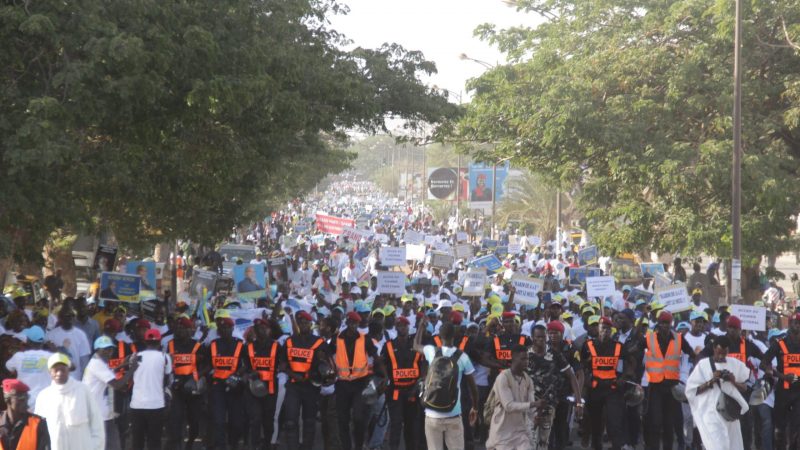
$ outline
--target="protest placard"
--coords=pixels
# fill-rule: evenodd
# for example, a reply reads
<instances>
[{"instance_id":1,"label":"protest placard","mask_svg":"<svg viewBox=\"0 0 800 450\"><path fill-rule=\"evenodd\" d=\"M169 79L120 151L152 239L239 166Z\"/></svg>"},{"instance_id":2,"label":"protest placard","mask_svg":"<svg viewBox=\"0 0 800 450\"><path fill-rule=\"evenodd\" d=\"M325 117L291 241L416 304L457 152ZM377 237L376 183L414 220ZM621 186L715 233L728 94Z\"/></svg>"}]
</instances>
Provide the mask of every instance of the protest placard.
<instances>
[{"instance_id":1,"label":"protest placard","mask_svg":"<svg viewBox=\"0 0 800 450\"><path fill-rule=\"evenodd\" d=\"M406 244L423 244L425 241L425 234L410 229L405 231L404 240Z\"/></svg>"},{"instance_id":2,"label":"protest placard","mask_svg":"<svg viewBox=\"0 0 800 450\"><path fill-rule=\"evenodd\" d=\"M130 274L113 272L104 272L101 274L100 289L100 299L106 301L135 302L139 301L140 286L141 280L139 276Z\"/></svg>"},{"instance_id":3,"label":"protest placard","mask_svg":"<svg viewBox=\"0 0 800 450\"><path fill-rule=\"evenodd\" d=\"M359 243L362 239L367 240L375 234L371 230L359 229L348 227L343 227L342 235L348 238L352 242Z\"/></svg>"},{"instance_id":4,"label":"protest placard","mask_svg":"<svg viewBox=\"0 0 800 450\"><path fill-rule=\"evenodd\" d=\"M374 234L374 239L384 245L388 244L390 239L388 235L381 233L378 233Z\"/></svg>"},{"instance_id":5,"label":"protest placard","mask_svg":"<svg viewBox=\"0 0 800 450\"><path fill-rule=\"evenodd\" d=\"M599 256L598 251L596 246L590 246L583 249L579 250L578 259L578 265L583 266L597 264Z\"/></svg>"},{"instance_id":6,"label":"protest placard","mask_svg":"<svg viewBox=\"0 0 800 450\"><path fill-rule=\"evenodd\" d=\"M485 293L486 275L485 270L476 269L471 269L466 272L462 294L464 296L480 296Z\"/></svg>"},{"instance_id":7,"label":"protest placard","mask_svg":"<svg viewBox=\"0 0 800 450\"><path fill-rule=\"evenodd\" d=\"M246 299L256 299L266 297L264 264L242 264L233 267L233 281L237 291L238 297Z\"/></svg>"},{"instance_id":8,"label":"protest placard","mask_svg":"<svg viewBox=\"0 0 800 450\"><path fill-rule=\"evenodd\" d=\"M639 300L644 300L646 304L649 304L652 300L654 293L647 291L642 290L635 288L633 288L627 297L626 301L634 305Z\"/></svg>"},{"instance_id":9,"label":"protest placard","mask_svg":"<svg viewBox=\"0 0 800 450\"><path fill-rule=\"evenodd\" d=\"M434 243L441 242L443 240L441 236L437 235L427 235L424 237L424 241L425 245L429 245L432 246L436 244Z\"/></svg>"},{"instance_id":10,"label":"protest placard","mask_svg":"<svg viewBox=\"0 0 800 450\"><path fill-rule=\"evenodd\" d=\"M406 265L406 247L387 247L385 246L380 248L379 257L381 264L388 267L395 266L402 266Z\"/></svg>"},{"instance_id":11,"label":"protest placard","mask_svg":"<svg viewBox=\"0 0 800 450\"><path fill-rule=\"evenodd\" d=\"M113 245L100 244L95 254L95 258L93 262L93 269L97 272L113 272L116 264L117 247Z\"/></svg>"},{"instance_id":12,"label":"protest placard","mask_svg":"<svg viewBox=\"0 0 800 450\"><path fill-rule=\"evenodd\" d=\"M602 271L598 268L583 267L575 268L573 267L569 269L569 285L574 286L582 286L585 282L588 277L594 277L602 275Z\"/></svg>"},{"instance_id":13,"label":"protest placard","mask_svg":"<svg viewBox=\"0 0 800 450\"><path fill-rule=\"evenodd\" d=\"M520 253L522 249L522 248L521 244L513 243L515 244L509 244L507 248L508 250L508 254L512 255L516 255Z\"/></svg>"},{"instance_id":14,"label":"protest placard","mask_svg":"<svg viewBox=\"0 0 800 450\"><path fill-rule=\"evenodd\" d=\"M664 267L662 263L641 263L640 265L642 273L642 278L653 278L657 274L662 274L665 272Z\"/></svg>"},{"instance_id":15,"label":"protest placard","mask_svg":"<svg viewBox=\"0 0 800 450\"><path fill-rule=\"evenodd\" d=\"M426 251L426 247L424 244L420 244L416 245L417 244L408 245L407 243L406 247L406 259L411 260L417 261L421 261L425 259Z\"/></svg>"},{"instance_id":16,"label":"protest placard","mask_svg":"<svg viewBox=\"0 0 800 450\"><path fill-rule=\"evenodd\" d=\"M401 272L379 271L377 275L377 291L381 294L387 294L401 296L405 293L405 274Z\"/></svg>"},{"instance_id":17,"label":"protest placard","mask_svg":"<svg viewBox=\"0 0 800 450\"><path fill-rule=\"evenodd\" d=\"M469 238L468 234L465 232L457 232L456 235L457 242L467 242Z\"/></svg>"},{"instance_id":18,"label":"protest placard","mask_svg":"<svg viewBox=\"0 0 800 450\"><path fill-rule=\"evenodd\" d=\"M336 235L342 234L344 226L345 227L355 228L355 221L352 219L342 218L320 213L316 213L315 217L316 219L316 228L321 232Z\"/></svg>"},{"instance_id":19,"label":"protest placard","mask_svg":"<svg viewBox=\"0 0 800 450\"><path fill-rule=\"evenodd\" d=\"M766 317L767 307L735 304L730 306L731 315L738 317L741 321L743 330L762 331L766 331Z\"/></svg>"},{"instance_id":20,"label":"protest placard","mask_svg":"<svg viewBox=\"0 0 800 450\"><path fill-rule=\"evenodd\" d=\"M204 292L206 296L206 301L210 295L215 291L216 281L219 275L217 272L205 270L194 270L192 276L189 293L190 297L196 300L202 300Z\"/></svg>"},{"instance_id":21,"label":"protest placard","mask_svg":"<svg viewBox=\"0 0 800 450\"><path fill-rule=\"evenodd\" d=\"M687 293L686 286L682 283L677 283L661 289L656 289L656 296L658 301L664 306L667 311L674 312L678 312L687 310L691 308L690 298Z\"/></svg>"},{"instance_id":22,"label":"protest placard","mask_svg":"<svg viewBox=\"0 0 800 450\"><path fill-rule=\"evenodd\" d=\"M655 273L653 276L655 289L667 288L673 284L672 280L666 276L668 275L664 273Z\"/></svg>"},{"instance_id":23,"label":"protest placard","mask_svg":"<svg viewBox=\"0 0 800 450\"><path fill-rule=\"evenodd\" d=\"M156 261L128 261L126 264L126 274L137 275L140 277L141 281L140 293L146 291L154 292L156 289Z\"/></svg>"},{"instance_id":24,"label":"protest placard","mask_svg":"<svg viewBox=\"0 0 800 450\"><path fill-rule=\"evenodd\" d=\"M469 266L476 267L481 267L485 269L491 273L500 273L503 269L502 263L496 255L488 255L476 259L471 262Z\"/></svg>"},{"instance_id":25,"label":"protest placard","mask_svg":"<svg viewBox=\"0 0 800 450\"><path fill-rule=\"evenodd\" d=\"M454 247L454 253L456 258L461 259L467 259L472 257L473 253L473 248L471 244L459 244Z\"/></svg>"},{"instance_id":26,"label":"protest placard","mask_svg":"<svg viewBox=\"0 0 800 450\"><path fill-rule=\"evenodd\" d=\"M289 283L287 262L285 257L269 258L268 261L268 274L269 284L273 284L277 286L284 285Z\"/></svg>"},{"instance_id":27,"label":"protest placard","mask_svg":"<svg viewBox=\"0 0 800 450\"><path fill-rule=\"evenodd\" d=\"M512 279L512 284L515 288L514 299L514 303L536 306L539 304L537 293L543 290L543 280L539 279L530 278L520 275L515 275Z\"/></svg>"},{"instance_id":28,"label":"protest placard","mask_svg":"<svg viewBox=\"0 0 800 450\"><path fill-rule=\"evenodd\" d=\"M432 252L431 257L431 266L448 270L452 268L454 262L454 258L452 254L443 252L437 252Z\"/></svg>"},{"instance_id":29,"label":"protest placard","mask_svg":"<svg viewBox=\"0 0 800 450\"><path fill-rule=\"evenodd\" d=\"M536 247L541 245L541 238L538 236L528 236L528 242L530 246Z\"/></svg>"},{"instance_id":30,"label":"protest placard","mask_svg":"<svg viewBox=\"0 0 800 450\"><path fill-rule=\"evenodd\" d=\"M498 244L498 240L485 239L481 239L481 244L482 248L492 250L496 249Z\"/></svg>"},{"instance_id":31,"label":"protest placard","mask_svg":"<svg viewBox=\"0 0 800 450\"><path fill-rule=\"evenodd\" d=\"M497 246L494 251L494 254L501 258L505 258L508 254L508 246Z\"/></svg>"},{"instance_id":32,"label":"protest placard","mask_svg":"<svg viewBox=\"0 0 800 450\"><path fill-rule=\"evenodd\" d=\"M595 276L586 278L586 288L588 297L593 298L597 297L602 298L614 296L616 290L615 285L615 281L613 276Z\"/></svg>"}]
</instances>

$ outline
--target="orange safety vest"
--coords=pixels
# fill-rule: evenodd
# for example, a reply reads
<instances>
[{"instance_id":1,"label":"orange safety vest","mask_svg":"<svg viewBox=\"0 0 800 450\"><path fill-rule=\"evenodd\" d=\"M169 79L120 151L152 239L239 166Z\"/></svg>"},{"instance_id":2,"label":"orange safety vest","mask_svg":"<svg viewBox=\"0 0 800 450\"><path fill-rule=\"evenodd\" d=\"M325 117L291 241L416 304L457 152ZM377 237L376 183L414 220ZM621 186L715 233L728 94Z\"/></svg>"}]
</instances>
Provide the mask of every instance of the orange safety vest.
<instances>
[{"instance_id":1,"label":"orange safety vest","mask_svg":"<svg viewBox=\"0 0 800 450\"><path fill-rule=\"evenodd\" d=\"M335 361L340 381L350 381L362 378L368 376L370 373L367 355L365 345L365 335L361 334L355 341L354 353L352 362L348 360L345 342L342 337L338 337L335 357Z\"/></svg>"},{"instance_id":2,"label":"orange safety vest","mask_svg":"<svg viewBox=\"0 0 800 450\"><path fill-rule=\"evenodd\" d=\"M593 388L598 386L599 382L598 380L614 380L617 376L617 370L616 370L620 357L622 346L620 342L615 342L615 348L613 356L606 356L598 355L593 340L588 340L587 345L592 358L591 362L592 366L592 386Z\"/></svg>"},{"instance_id":3,"label":"orange safety vest","mask_svg":"<svg viewBox=\"0 0 800 450\"><path fill-rule=\"evenodd\" d=\"M184 275L184 267L183 269L184 262L183 257L179 256L178 255L175 259L176 269L176 277L180 279L183 279Z\"/></svg>"},{"instance_id":4,"label":"orange safety vest","mask_svg":"<svg viewBox=\"0 0 800 450\"><path fill-rule=\"evenodd\" d=\"M269 357L256 356L254 345L252 342L248 344L248 354L251 367L257 374L261 380L267 383L270 394L274 394L276 356L278 347L278 343L273 341L269 355Z\"/></svg>"},{"instance_id":5,"label":"orange safety vest","mask_svg":"<svg viewBox=\"0 0 800 450\"><path fill-rule=\"evenodd\" d=\"M680 376L680 370L682 335L674 332L665 355L657 342L656 332L650 331L647 337L648 345L645 354L645 366L648 382L652 384L661 382L665 380L679 380Z\"/></svg>"},{"instance_id":6,"label":"orange safety vest","mask_svg":"<svg viewBox=\"0 0 800 450\"><path fill-rule=\"evenodd\" d=\"M800 378L800 354L795 353L795 354L790 353L783 339L780 339L778 343L783 353L783 371L784 375L788 375L793 374ZM791 385L788 381L784 381L783 385L784 389L790 389Z\"/></svg>"},{"instance_id":7,"label":"orange safety vest","mask_svg":"<svg viewBox=\"0 0 800 450\"><path fill-rule=\"evenodd\" d=\"M224 380L230 377L237 371L239 360L239 356L243 345L241 341L237 341L233 356L218 355L216 341L216 340L211 343L211 348L212 364L214 369L213 378L217 380Z\"/></svg>"},{"instance_id":8,"label":"orange safety vest","mask_svg":"<svg viewBox=\"0 0 800 450\"><path fill-rule=\"evenodd\" d=\"M463 352L465 351L465 348L469 340L469 336L463 336L458 346L459 350ZM434 342L436 347L440 348L444 346L439 336L438 335L433 337Z\"/></svg>"},{"instance_id":9,"label":"orange safety vest","mask_svg":"<svg viewBox=\"0 0 800 450\"><path fill-rule=\"evenodd\" d=\"M308 379L314 355L315 350L322 345L324 341L322 338L318 338L314 344L309 348L304 348L294 347L293 338L290 337L286 342L287 358L290 369L295 372L304 375L304 379Z\"/></svg>"},{"instance_id":10,"label":"orange safety vest","mask_svg":"<svg viewBox=\"0 0 800 450\"><path fill-rule=\"evenodd\" d=\"M745 339L741 337L740 349L739 353L728 353L727 356L730 357L735 358L746 364L747 364L746 346Z\"/></svg>"},{"instance_id":11,"label":"orange safety vest","mask_svg":"<svg viewBox=\"0 0 800 450\"><path fill-rule=\"evenodd\" d=\"M23 429L19 440L15 449L6 449L0 439L0 450L36 450L38 442L38 426L41 421L41 417L31 414L28 415L27 423Z\"/></svg>"},{"instance_id":12,"label":"orange safety vest","mask_svg":"<svg viewBox=\"0 0 800 450\"><path fill-rule=\"evenodd\" d=\"M184 376L192 375L195 381L197 381L199 377L197 367L197 353L201 345L199 342L196 342L190 353L176 354L174 347L174 340L171 340L168 345L168 349L173 361L173 371L175 375Z\"/></svg>"},{"instance_id":13,"label":"orange safety vest","mask_svg":"<svg viewBox=\"0 0 800 450\"><path fill-rule=\"evenodd\" d=\"M118 349L117 358L113 358L108 361L109 368L113 370L122 365L124 361L126 356L125 349L125 343L120 340L117 345ZM125 369L121 369L115 372L116 379L122 379L125 374ZM131 344L131 349L132 353L136 353L137 349L135 344Z\"/></svg>"},{"instance_id":14,"label":"orange safety vest","mask_svg":"<svg viewBox=\"0 0 800 450\"><path fill-rule=\"evenodd\" d=\"M496 359L499 361L510 362L511 358L511 349L502 349L499 337L495 335L494 340L494 346ZM525 345L525 336L520 335L519 340L519 345Z\"/></svg>"},{"instance_id":15,"label":"orange safety vest","mask_svg":"<svg viewBox=\"0 0 800 450\"><path fill-rule=\"evenodd\" d=\"M392 342L388 341L386 344L388 354L390 359L392 383L395 388L407 388L413 386L418 380L420 376L419 362L421 357L420 353L416 352L411 367L400 367L397 361L394 348ZM399 389L394 389L392 400L398 400L399 396ZM411 397L412 402L415 397Z\"/></svg>"}]
</instances>

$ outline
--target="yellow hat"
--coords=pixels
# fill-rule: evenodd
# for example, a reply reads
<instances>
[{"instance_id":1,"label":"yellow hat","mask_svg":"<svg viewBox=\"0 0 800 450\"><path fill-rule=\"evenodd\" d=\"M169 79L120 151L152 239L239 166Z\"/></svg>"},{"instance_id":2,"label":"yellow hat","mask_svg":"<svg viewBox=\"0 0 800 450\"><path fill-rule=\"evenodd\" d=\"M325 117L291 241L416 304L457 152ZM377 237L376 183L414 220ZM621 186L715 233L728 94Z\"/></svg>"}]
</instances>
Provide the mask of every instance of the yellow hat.
<instances>
[{"instance_id":1,"label":"yellow hat","mask_svg":"<svg viewBox=\"0 0 800 450\"><path fill-rule=\"evenodd\" d=\"M563 320L572 319L573 317L573 316L570 311L565 311L567 312L562 313L561 318Z\"/></svg>"},{"instance_id":2,"label":"yellow hat","mask_svg":"<svg viewBox=\"0 0 800 450\"><path fill-rule=\"evenodd\" d=\"M58 364L65 364L69 369L72 365L70 360L68 356L60 352L56 352L49 357L47 363L49 369Z\"/></svg>"},{"instance_id":3,"label":"yellow hat","mask_svg":"<svg viewBox=\"0 0 800 450\"><path fill-rule=\"evenodd\" d=\"M598 315L594 315L589 317L587 323L588 325L599 324L600 318L600 316Z\"/></svg>"},{"instance_id":4,"label":"yellow hat","mask_svg":"<svg viewBox=\"0 0 800 450\"><path fill-rule=\"evenodd\" d=\"M461 303L455 303L453 306L453 310L455 311L459 311L464 312L465 310L464 305Z\"/></svg>"}]
</instances>

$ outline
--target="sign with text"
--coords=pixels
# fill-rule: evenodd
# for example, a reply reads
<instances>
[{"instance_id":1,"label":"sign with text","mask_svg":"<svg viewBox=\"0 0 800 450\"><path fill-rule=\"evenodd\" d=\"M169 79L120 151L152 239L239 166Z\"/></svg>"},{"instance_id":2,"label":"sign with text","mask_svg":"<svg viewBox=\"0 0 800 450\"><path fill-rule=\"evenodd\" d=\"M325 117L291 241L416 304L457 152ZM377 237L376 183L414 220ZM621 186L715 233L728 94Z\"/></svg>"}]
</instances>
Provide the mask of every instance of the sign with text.
<instances>
[{"instance_id":1,"label":"sign with text","mask_svg":"<svg viewBox=\"0 0 800 450\"><path fill-rule=\"evenodd\" d=\"M379 253L379 257L381 264L388 267L391 266L402 266L406 265L406 247L381 247Z\"/></svg>"},{"instance_id":2,"label":"sign with text","mask_svg":"<svg viewBox=\"0 0 800 450\"><path fill-rule=\"evenodd\" d=\"M616 291L615 284L615 280L613 276L596 276L586 278L586 286L588 297L593 298L597 297L602 298L614 296Z\"/></svg>"},{"instance_id":3,"label":"sign with text","mask_svg":"<svg viewBox=\"0 0 800 450\"><path fill-rule=\"evenodd\" d=\"M641 263L640 265L642 273L642 278L654 278L656 274L661 274L665 273L664 267L662 263Z\"/></svg>"},{"instance_id":4,"label":"sign with text","mask_svg":"<svg viewBox=\"0 0 800 450\"><path fill-rule=\"evenodd\" d=\"M425 234L410 229L405 231L404 240L406 244L424 244Z\"/></svg>"},{"instance_id":5,"label":"sign with text","mask_svg":"<svg viewBox=\"0 0 800 450\"><path fill-rule=\"evenodd\" d=\"M454 262L454 258L452 254L447 253L443 252L432 252L431 257L431 266L448 270L452 268Z\"/></svg>"},{"instance_id":6,"label":"sign with text","mask_svg":"<svg viewBox=\"0 0 800 450\"><path fill-rule=\"evenodd\" d=\"M667 311L674 312L678 312L687 310L691 308L690 298L688 296L685 284L680 283L668 286L667 288L656 289L657 300L663 305Z\"/></svg>"},{"instance_id":7,"label":"sign with text","mask_svg":"<svg viewBox=\"0 0 800 450\"><path fill-rule=\"evenodd\" d=\"M476 259L471 262L470 266L478 268L480 267L485 268L488 272L493 273L500 273L503 269L502 263L496 255L488 255Z\"/></svg>"},{"instance_id":8,"label":"sign with text","mask_svg":"<svg viewBox=\"0 0 800 450\"><path fill-rule=\"evenodd\" d=\"M451 249L450 245L445 242L436 242L433 247L436 251L450 253Z\"/></svg>"},{"instance_id":9,"label":"sign with text","mask_svg":"<svg viewBox=\"0 0 800 450\"><path fill-rule=\"evenodd\" d=\"M467 242L469 239L469 237L467 233L465 232L457 232L456 235L457 242Z\"/></svg>"},{"instance_id":10,"label":"sign with text","mask_svg":"<svg viewBox=\"0 0 800 450\"><path fill-rule=\"evenodd\" d=\"M382 294L387 294L401 296L405 293L405 274L402 272L379 271L377 274L377 291Z\"/></svg>"},{"instance_id":11,"label":"sign with text","mask_svg":"<svg viewBox=\"0 0 800 450\"><path fill-rule=\"evenodd\" d=\"M522 249L522 248L521 244L513 243L515 244L509 244L507 247L508 251L507 253L511 255L516 255L520 253Z\"/></svg>"},{"instance_id":12,"label":"sign with text","mask_svg":"<svg viewBox=\"0 0 800 450\"><path fill-rule=\"evenodd\" d=\"M316 226L319 231L323 233L328 233L336 235L342 235L344 227L355 228L355 221L352 219L343 218L320 213L316 213Z\"/></svg>"},{"instance_id":13,"label":"sign with text","mask_svg":"<svg viewBox=\"0 0 800 450\"><path fill-rule=\"evenodd\" d=\"M583 249L579 250L578 259L578 265L583 266L597 264L599 258L598 251L596 246L590 246Z\"/></svg>"},{"instance_id":14,"label":"sign with text","mask_svg":"<svg viewBox=\"0 0 800 450\"><path fill-rule=\"evenodd\" d=\"M587 278L601 276L602 272L600 268L582 267L576 268L572 267L569 270L569 285L574 286L581 286L585 283Z\"/></svg>"},{"instance_id":15,"label":"sign with text","mask_svg":"<svg viewBox=\"0 0 800 450\"><path fill-rule=\"evenodd\" d=\"M526 276L515 275L512 279L512 284L515 288L514 299L514 303L536 306L539 304L537 293L543 290L544 280L525 277Z\"/></svg>"},{"instance_id":16,"label":"sign with text","mask_svg":"<svg viewBox=\"0 0 800 450\"><path fill-rule=\"evenodd\" d=\"M541 238L538 236L528 236L527 239L529 246L533 247L537 247L541 245Z\"/></svg>"},{"instance_id":17,"label":"sign with text","mask_svg":"<svg viewBox=\"0 0 800 450\"><path fill-rule=\"evenodd\" d=\"M467 259L472 257L473 253L473 248L471 244L459 244L454 247L454 253L456 258L461 259Z\"/></svg>"},{"instance_id":18,"label":"sign with text","mask_svg":"<svg viewBox=\"0 0 800 450\"><path fill-rule=\"evenodd\" d=\"M766 317L767 307L735 304L730 306L731 315L738 317L741 321L743 330L762 331L766 331Z\"/></svg>"},{"instance_id":19,"label":"sign with text","mask_svg":"<svg viewBox=\"0 0 800 450\"><path fill-rule=\"evenodd\" d=\"M343 227L342 231L342 235L348 238L352 242L359 243L362 239L367 240L375 234L371 230L359 229L348 227Z\"/></svg>"},{"instance_id":20,"label":"sign with text","mask_svg":"<svg viewBox=\"0 0 800 450\"><path fill-rule=\"evenodd\" d=\"M104 272L101 274L100 287L100 299L106 301L131 302L139 302L141 278L137 275L113 272Z\"/></svg>"},{"instance_id":21,"label":"sign with text","mask_svg":"<svg viewBox=\"0 0 800 450\"><path fill-rule=\"evenodd\" d=\"M462 293L463 296L480 296L485 293L486 275L485 270L476 270L470 269L465 276L464 285Z\"/></svg>"},{"instance_id":22,"label":"sign with text","mask_svg":"<svg viewBox=\"0 0 800 450\"><path fill-rule=\"evenodd\" d=\"M425 259L426 251L426 246L423 244L415 245L406 245L406 258L409 260L421 261Z\"/></svg>"}]
</instances>

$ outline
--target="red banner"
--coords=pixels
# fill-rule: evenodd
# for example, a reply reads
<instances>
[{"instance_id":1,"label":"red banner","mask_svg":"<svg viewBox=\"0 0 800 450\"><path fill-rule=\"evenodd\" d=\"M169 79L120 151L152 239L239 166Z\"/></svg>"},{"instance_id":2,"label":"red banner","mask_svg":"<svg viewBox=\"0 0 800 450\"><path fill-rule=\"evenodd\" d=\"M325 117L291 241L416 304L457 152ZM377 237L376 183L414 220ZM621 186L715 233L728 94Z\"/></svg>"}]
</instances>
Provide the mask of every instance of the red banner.
<instances>
[{"instance_id":1,"label":"red banner","mask_svg":"<svg viewBox=\"0 0 800 450\"><path fill-rule=\"evenodd\" d=\"M355 219L342 218L318 213L316 215L316 228L323 233L328 233L336 235L342 235L344 226L345 227L355 228Z\"/></svg>"}]
</instances>

